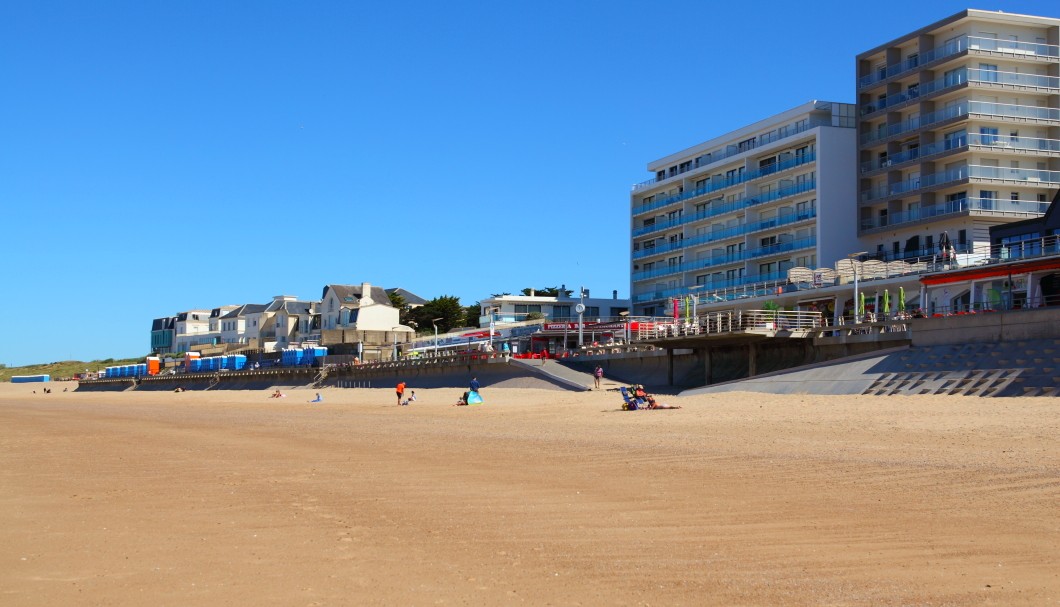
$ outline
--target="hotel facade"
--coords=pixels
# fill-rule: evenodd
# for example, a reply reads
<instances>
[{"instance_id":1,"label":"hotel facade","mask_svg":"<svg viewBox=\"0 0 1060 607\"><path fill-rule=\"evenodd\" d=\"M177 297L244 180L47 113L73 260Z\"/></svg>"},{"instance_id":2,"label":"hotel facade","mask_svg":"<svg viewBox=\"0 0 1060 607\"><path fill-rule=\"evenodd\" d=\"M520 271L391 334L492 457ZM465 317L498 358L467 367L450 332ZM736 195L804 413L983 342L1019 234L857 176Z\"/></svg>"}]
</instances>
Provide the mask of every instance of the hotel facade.
<instances>
[{"instance_id":1,"label":"hotel facade","mask_svg":"<svg viewBox=\"0 0 1060 607\"><path fill-rule=\"evenodd\" d=\"M1043 216L1060 184L1060 59L1058 33L1059 19L974 10L966 10L856 56L858 132L858 233L868 254L883 260L907 259L934 255L943 232L960 254L989 250L989 226Z\"/></svg>"},{"instance_id":2,"label":"hotel facade","mask_svg":"<svg viewBox=\"0 0 1060 607\"><path fill-rule=\"evenodd\" d=\"M630 197L631 219L631 300L634 316L666 314L674 301L759 282L784 279L792 266L815 267L851 252L857 245L855 206L855 108L853 104L813 101L648 164L655 177L633 186Z\"/></svg>"}]
</instances>

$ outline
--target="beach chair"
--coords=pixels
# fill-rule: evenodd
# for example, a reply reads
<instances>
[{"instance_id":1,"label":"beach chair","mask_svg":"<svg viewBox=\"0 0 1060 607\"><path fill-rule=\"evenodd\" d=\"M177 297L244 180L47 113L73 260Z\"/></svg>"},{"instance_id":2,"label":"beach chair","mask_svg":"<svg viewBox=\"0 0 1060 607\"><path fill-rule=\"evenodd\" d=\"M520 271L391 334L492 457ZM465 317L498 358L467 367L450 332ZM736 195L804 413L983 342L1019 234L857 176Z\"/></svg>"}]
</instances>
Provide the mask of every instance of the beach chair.
<instances>
[{"instance_id":1,"label":"beach chair","mask_svg":"<svg viewBox=\"0 0 1060 607\"><path fill-rule=\"evenodd\" d=\"M621 386L620 391L625 405L624 409L629 410L636 410L644 408L646 404L643 400L631 396L625 386Z\"/></svg>"}]
</instances>

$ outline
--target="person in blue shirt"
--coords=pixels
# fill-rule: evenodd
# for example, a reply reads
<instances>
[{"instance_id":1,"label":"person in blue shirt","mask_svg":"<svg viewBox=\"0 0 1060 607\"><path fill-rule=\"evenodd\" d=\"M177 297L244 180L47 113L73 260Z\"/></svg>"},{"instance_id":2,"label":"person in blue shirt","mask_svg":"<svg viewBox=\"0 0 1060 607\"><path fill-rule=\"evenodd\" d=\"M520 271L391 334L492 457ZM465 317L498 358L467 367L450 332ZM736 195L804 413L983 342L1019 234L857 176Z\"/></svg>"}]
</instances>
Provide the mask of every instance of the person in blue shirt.
<instances>
[{"instance_id":1,"label":"person in blue shirt","mask_svg":"<svg viewBox=\"0 0 1060 607\"><path fill-rule=\"evenodd\" d=\"M473 377L469 385L471 391L478 392L480 387L480 383L478 382L477 377Z\"/></svg>"}]
</instances>

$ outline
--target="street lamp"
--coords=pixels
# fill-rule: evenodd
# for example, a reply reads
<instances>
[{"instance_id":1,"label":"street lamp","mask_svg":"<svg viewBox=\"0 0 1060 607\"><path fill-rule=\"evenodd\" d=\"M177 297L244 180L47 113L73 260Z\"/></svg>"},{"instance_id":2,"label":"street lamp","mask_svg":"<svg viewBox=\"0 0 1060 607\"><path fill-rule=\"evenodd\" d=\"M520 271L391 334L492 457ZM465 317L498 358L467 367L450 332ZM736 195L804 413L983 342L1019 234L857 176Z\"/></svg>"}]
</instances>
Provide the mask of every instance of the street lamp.
<instances>
[{"instance_id":1,"label":"street lamp","mask_svg":"<svg viewBox=\"0 0 1060 607\"><path fill-rule=\"evenodd\" d=\"M854 317L855 323L860 323L861 321L859 313L859 301L858 276L856 262L856 258L867 254L866 250L861 252L853 253L847 255L848 259L850 260L854 276Z\"/></svg>"},{"instance_id":2,"label":"street lamp","mask_svg":"<svg viewBox=\"0 0 1060 607\"><path fill-rule=\"evenodd\" d=\"M631 336L629 321L628 317L629 315L629 310L619 312L619 316L621 316L623 320L624 324L624 341L627 346L629 345Z\"/></svg>"},{"instance_id":3,"label":"street lamp","mask_svg":"<svg viewBox=\"0 0 1060 607\"><path fill-rule=\"evenodd\" d=\"M431 321L434 328L435 338L435 356L437 356L438 350L438 331L437 322L444 319L442 318L435 318Z\"/></svg>"},{"instance_id":4,"label":"street lamp","mask_svg":"<svg viewBox=\"0 0 1060 607\"><path fill-rule=\"evenodd\" d=\"M584 342L583 337L584 324L583 319L583 315L586 308L584 304L585 291L584 287L580 287L580 300L575 309L578 315L579 322L578 343L579 348L582 348Z\"/></svg>"}]
</instances>

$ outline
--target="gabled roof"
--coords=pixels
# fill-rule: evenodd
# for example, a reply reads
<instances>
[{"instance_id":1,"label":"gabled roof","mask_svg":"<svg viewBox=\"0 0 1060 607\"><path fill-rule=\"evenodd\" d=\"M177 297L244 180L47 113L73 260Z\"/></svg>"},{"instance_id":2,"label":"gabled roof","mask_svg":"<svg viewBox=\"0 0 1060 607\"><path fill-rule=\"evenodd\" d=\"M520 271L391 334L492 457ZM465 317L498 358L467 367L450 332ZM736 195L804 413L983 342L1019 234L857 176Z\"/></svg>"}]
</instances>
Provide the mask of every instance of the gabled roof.
<instances>
[{"instance_id":1,"label":"gabled roof","mask_svg":"<svg viewBox=\"0 0 1060 607\"><path fill-rule=\"evenodd\" d=\"M264 312L267 307L267 304L243 304L221 317L223 319L237 318L249 314Z\"/></svg>"},{"instance_id":2,"label":"gabled roof","mask_svg":"<svg viewBox=\"0 0 1060 607\"><path fill-rule=\"evenodd\" d=\"M312 308L315 302L301 301L288 301L276 300L267 306L266 312L278 312L282 310L289 315L308 314L312 312Z\"/></svg>"},{"instance_id":3,"label":"gabled roof","mask_svg":"<svg viewBox=\"0 0 1060 607\"><path fill-rule=\"evenodd\" d=\"M335 294L342 306L358 306L362 296L362 285L328 285L323 288L322 299L326 298L329 290ZM370 286L370 296L374 303L384 305L391 306L388 294L382 287Z\"/></svg>"},{"instance_id":4,"label":"gabled roof","mask_svg":"<svg viewBox=\"0 0 1060 607\"><path fill-rule=\"evenodd\" d=\"M389 288L391 289L386 289L387 295L395 293L403 298L406 303L413 306L422 306L429 302L425 299L402 288Z\"/></svg>"}]
</instances>

